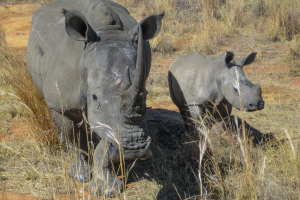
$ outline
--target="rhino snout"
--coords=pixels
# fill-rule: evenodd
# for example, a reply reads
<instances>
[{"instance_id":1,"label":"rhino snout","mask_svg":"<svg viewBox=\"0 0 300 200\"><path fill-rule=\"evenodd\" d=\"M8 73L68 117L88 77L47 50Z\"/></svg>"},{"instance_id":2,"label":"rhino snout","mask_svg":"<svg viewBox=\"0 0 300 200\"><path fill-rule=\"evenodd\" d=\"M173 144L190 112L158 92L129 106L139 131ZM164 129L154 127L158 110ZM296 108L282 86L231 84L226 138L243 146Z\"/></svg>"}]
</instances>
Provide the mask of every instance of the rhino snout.
<instances>
[{"instance_id":1,"label":"rhino snout","mask_svg":"<svg viewBox=\"0 0 300 200\"><path fill-rule=\"evenodd\" d=\"M255 104L249 103L246 110L249 112L260 110L262 110L264 107L264 102L262 99L260 100Z\"/></svg>"}]
</instances>

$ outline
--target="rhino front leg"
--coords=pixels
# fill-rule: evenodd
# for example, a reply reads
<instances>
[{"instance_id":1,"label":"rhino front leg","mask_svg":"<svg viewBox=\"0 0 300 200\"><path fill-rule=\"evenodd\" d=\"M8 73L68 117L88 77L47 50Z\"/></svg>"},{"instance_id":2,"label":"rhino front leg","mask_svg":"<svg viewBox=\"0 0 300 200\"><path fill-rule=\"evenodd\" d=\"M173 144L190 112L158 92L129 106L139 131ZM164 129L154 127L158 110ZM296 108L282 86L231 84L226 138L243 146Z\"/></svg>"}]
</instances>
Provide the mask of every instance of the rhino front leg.
<instances>
[{"instance_id":1,"label":"rhino front leg","mask_svg":"<svg viewBox=\"0 0 300 200\"><path fill-rule=\"evenodd\" d=\"M121 180L117 177L116 173L113 173L112 174L113 161L117 160L118 158L118 150L113 147L112 145L107 142L103 140L101 140L99 144L97 146L94 152L93 161L94 159L94 164L93 177L90 185L91 189L92 192L96 195L103 194L106 196L113 196L122 192L123 188L123 184ZM118 170L116 168L115 172Z\"/></svg>"},{"instance_id":2,"label":"rhino front leg","mask_svg":"<svg viewBox=\"0 0 300 200\"><path fill-rule=\"evenodd\" d=\"M74 160L73 164L69 168L68 172L71 177L77 180L82 182L86 182L90 180L91 176L90 166L88 158L89 158L88 153L88 141L85 130L83 128L79 128L69 117L62 114L54 110L50 110L54 121L57 128L57 136L61 143L66 143L67 145L71 144L74 148L75 153Z\"/></svg>"}]
</instances>

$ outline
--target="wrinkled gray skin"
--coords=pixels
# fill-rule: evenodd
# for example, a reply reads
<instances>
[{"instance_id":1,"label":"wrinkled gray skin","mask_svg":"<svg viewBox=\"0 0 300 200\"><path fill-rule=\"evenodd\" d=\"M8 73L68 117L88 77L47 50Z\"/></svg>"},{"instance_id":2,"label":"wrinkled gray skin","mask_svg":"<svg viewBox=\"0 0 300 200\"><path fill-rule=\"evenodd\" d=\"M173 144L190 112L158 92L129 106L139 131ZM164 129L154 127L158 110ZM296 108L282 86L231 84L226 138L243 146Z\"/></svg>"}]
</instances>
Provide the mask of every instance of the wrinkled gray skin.
<instances>
[{"instance_id":1,"label":"wrinkled gray skin","mask_svg":"<svg viewBox=\"0 0 300 200\"><path fill-rule=\"evenodd\" d=\"M234 54L230 52L220 54L216 57L212 56L207 58L197 51L195 51L179 58L170 65L168 77L170 93L173 102L179 109L185 123L185 127L188 128L190 123L194 120L204 119L205 116L213 116L214 120L221 121L226 118L231 114L232 106L249 112L264 109L264 102L261 95L261 88L259 84L253 85L246 77L243 70L243 66L251 64L254 60L256 55L256 51L242 58L236 62L233 60Z\"/></svg>"},{"instance_id":2,"label":"wrinkled gray skin","mask_svg":"<svg viewBox=\"0 0 300 200\"><path fill-rule=\"evenodd\" d=\"M41 6L33 15L32 24L27 50L27 64L32 78L39 91L44 97L58 130L58 137L62 142L71 141L76 150L78 156L69 171L70 175L81 181L87 181L90 176L87 160L89 148L94 147L93 158L94 167L91 185L91 189L96 193L100 192L109 195L113 193L122 191L122 181L110 172L111 162L119 161L119 151L118 140L120 142L124 159L132 159L137 158L146 159L150 154L149 148L151 140L150 136L145 132L146 98L145 82L149 73L151 62L151 54L149 40L155 37L160 31L163 14L149 16L139 24L131 17L126 9L120 5L108 0L57 0ZM83 115L87 116L88 125L85 122Z\"/></svg>"}]
</instances>

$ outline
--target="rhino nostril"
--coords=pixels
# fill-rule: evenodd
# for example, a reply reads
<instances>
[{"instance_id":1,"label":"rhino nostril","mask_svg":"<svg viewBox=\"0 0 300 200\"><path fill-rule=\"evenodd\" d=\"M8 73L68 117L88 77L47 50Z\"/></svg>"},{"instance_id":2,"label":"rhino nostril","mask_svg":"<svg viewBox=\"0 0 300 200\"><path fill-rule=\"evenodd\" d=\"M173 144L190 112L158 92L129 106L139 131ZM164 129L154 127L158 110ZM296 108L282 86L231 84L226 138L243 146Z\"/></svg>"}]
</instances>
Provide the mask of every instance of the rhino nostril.
<instances>
[{"instance_id":1,"label":"rhino nostril","mask_svg":"<svg viewBox=\"0 0 300 200\"><path fill-rule=\"evenodd\" d=\"M253 104L250 104L247 106L252 107L253 107Z\"/></svg>"}]
</instances>

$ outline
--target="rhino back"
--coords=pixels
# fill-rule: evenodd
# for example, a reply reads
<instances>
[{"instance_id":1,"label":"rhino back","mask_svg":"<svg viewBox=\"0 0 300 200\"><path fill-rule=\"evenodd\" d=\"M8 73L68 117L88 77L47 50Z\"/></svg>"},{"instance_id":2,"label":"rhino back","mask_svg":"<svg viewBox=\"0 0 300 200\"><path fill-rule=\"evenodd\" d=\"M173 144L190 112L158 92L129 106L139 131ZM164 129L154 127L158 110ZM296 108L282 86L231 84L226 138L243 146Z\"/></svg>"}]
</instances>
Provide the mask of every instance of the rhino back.
<instances>
[{"instance_id":1,"label":"rhino back","mask_svg":"<svg viewBox=\"0 0 300 200\"><path fill-rule=\"evenodd\" d=\"M170 72L173 76L172 84L172 89L175 95L181 96L179 90L181 91L183 95L186 102L187 103L199 102L199 99L204 103L210 98L215 95L215 91L217 90L215 73L216 73L214 65L215 59L214 57L207 58L197 51L196 51L181 57L174 62L170 66ZM179 104L185 104L182 101L182 96L181 99ZM178 85L174 84L173 83L178 83Z\"/></svg>"},{"instance_id":2,"label":"rhino back","mask_svg":"<svg viewBox=\"0 0 300 200\"><path fill-rule=\"evenodd\" d=\"M106 0L86 0L82 1L78 0L64 0L66 1L57 0L41 6L34 14L32 18L32 25L27 50L27 65L33 80L38 89L45 98L47 103L50 108L55 108L60 109L60 101L66 102L71 109L75 107L82 106L86 100L84 94L86 93L85 82L85 72L79 68L80 59L85 46L84 42L71 39L67 34L65 30L65 18L62 12L62 8L73 9L79 10L87 19L91 24L92 28L96 30L106 25L112 21L117 21L122 18L122 22L123 29L129 29L138 23L129 15L125 8L113 2Z\"/></svg>"}]
</instances>

